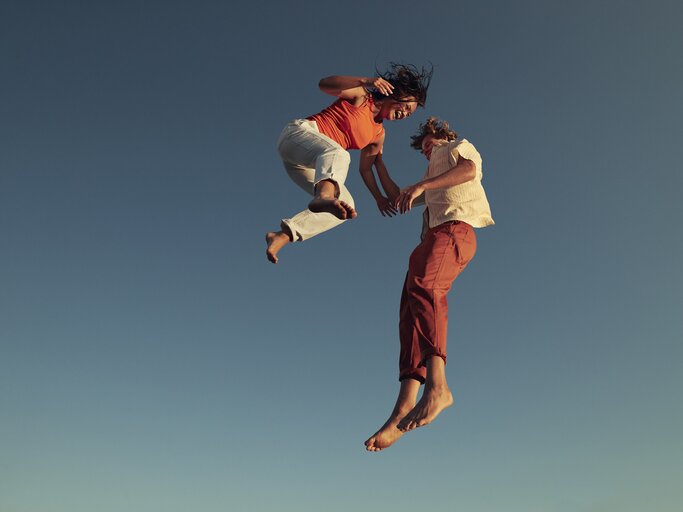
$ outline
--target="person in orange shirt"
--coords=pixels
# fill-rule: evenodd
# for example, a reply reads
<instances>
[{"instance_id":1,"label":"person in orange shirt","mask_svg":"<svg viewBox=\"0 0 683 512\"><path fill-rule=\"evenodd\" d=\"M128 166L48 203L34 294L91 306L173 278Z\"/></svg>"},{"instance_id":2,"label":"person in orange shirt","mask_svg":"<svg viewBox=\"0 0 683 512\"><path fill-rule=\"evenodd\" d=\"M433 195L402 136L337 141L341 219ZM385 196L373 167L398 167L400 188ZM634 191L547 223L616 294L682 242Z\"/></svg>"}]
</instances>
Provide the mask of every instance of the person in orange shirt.
<instances>
[{"instance_id":1,"label":"person in orange shirt","mask_svg":"<svg viewBox=\"0 0 683 512\"><path fill-rule=\"evenodd\" d=\"M397 197L385 197L378 186L373 171L373 165L380 176L389 176L381 157L385 134L382 121L406 119L419 107L424 107L432 71L410 65L391 63L387 71L374 77L332 76L320 80L319 86L322 91L338 98L334 103L322 111L305 119L295 120L286 125L279 138L277 146L287 172L293 182L313 196L307 209L281 221L281 230L266 233L267 259L277 264L279 251L290 242L306 240L357 216L352 196L344 184L350 162L349 149L360 149L360 174L375 200L382 216L392 216L398 212L393 203Z\"/></svg>"}]
</instances>

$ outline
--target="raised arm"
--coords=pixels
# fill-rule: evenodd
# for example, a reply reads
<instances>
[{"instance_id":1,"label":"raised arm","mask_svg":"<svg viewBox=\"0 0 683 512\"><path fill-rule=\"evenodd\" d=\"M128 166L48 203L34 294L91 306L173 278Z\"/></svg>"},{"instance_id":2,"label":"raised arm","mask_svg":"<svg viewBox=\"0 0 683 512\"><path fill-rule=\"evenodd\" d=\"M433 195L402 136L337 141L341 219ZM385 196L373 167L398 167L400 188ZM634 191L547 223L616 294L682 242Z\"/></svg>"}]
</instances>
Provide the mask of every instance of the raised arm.
<instances>
[{"instance_id":1,"label":"raised arm","mask_svg":"<svg viewBox=\"0 0 683 512\"><path fill-rule=\"evenodd\" d=\"M450 187L462 184L472 180L476 177L476 167L473 161L464 158L460 156L455 166L447 171L435 177L423 180L404 189L400 194L396 203L401 213L405 213L410 210L415 199L426 191Z\"/></svg>"},{"instance_id":2,"label":"raised arm","mask_svg":"<svg viewBox=\"0 0 683 512\"><path fill-rule=\"evenodd\" d=\"M392 92L394 88L389 82L380 77L364 77L342 76L335 75L324 78L319 81L319 88L326 93L344 99L358 107L364 101L368 94L367 88L374 88L388 97Z\"/></svg>"},{"instance_id":3,"label":"raised arm","mask_svg":"<svg viewBox=\"0 0 683 512\"><path fill-rule=\"evenodd\" d=\"M384 139L383 134L379 140L370 144L361 150L360 155L359 168L361 176L366 185L376 202L380 213L384 216L392 216L396 214L397 210L393 202L383 196L377 184L373 171L373 165L377 165L377 160L381 158L381 150Z\"/></svg>"}]
</instances>

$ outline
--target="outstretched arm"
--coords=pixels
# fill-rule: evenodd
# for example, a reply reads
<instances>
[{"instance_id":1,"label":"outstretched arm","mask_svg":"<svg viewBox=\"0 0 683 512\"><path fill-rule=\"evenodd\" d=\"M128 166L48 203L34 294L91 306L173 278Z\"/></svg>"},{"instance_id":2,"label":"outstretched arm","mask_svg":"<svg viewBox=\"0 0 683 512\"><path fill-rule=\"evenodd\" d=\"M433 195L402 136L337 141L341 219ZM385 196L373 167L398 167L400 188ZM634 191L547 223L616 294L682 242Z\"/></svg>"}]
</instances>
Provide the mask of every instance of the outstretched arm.
<instances>
[{"instance_id":1,"label":"outstretched arm","mask_svg":"<svg viewBox=\"0 0 683 512\"><path fill-rule=\"evenodd\" d=\"M402 190L396 202L396 204L402 214L410 210L415 199L428 190L433 190L455 186L473 180L476 176L476 167L473 161L464 158L460 156L455 166L447 171L438 176L423 180Z\"/></svg>"},{"instance_id":2,"label":"outstretched arm","mask_svg":"<svg viewBox=\"0 0 683 512\"><path fill-rule=\"evenodd\" d=\"M335 75L324 78L319 81L319 88L326 93L344 99L357 106L364 101L368 94L367 88L374 88L386 96L389 96L393 91L393 86L387 81L380 77L365 77L339 76Z\"/></svg>"},{"instance_id":3,"label":"outstretched arm","mask_svg":"<svg viewBox=\"0 0 683 512\"><path fill-rule=\"evenodd\" d=\"M364 182L376 201L380 213L384 216L392 216L396 214L397 210L392 201L383 196L377 184L373 171L373 165L376 165L377 159L380 157L383 140L383 136L379 140L370 144L361 150L360 157L360 163L359 170Z\"/></svg>"},{"instance_id":4,"label":"outstretched arm","mask_svg":"<svg viewBox=\"0 0 683 512\"><path fill-rule=\"evenodd\" d=\"M382 158L382 153L379 153L376 158L374 164L381 184L389 200L393 205L400 193L400 189L390 176L388 170L385 165Z\"/></svg>"}]
</instances>

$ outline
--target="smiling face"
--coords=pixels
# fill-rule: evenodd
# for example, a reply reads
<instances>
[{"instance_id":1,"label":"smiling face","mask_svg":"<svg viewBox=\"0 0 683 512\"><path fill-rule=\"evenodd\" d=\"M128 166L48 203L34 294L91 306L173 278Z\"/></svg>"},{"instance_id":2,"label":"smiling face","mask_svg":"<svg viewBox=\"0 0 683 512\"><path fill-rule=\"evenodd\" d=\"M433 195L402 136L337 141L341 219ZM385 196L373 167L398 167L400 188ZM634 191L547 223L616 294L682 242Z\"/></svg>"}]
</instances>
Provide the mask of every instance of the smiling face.
<instances>
[{"instance_id":1,"label":"smiling face","mask_svg":"<svg viewBox=\"0 0 683 512\"><path fill-rule=\"evenodd\" d=\"M379 118L393 121L407 118L415 111L418 105L414 98L410 97L399 100L389 99L389 98L383 101L379 114Z\"/></svg>"},{"instance_id":2,"label":"smiling face","mask_svg":"<svg viewBox=\"0 0 683 512\"><path fill-rule=\"evenodd\" d=\"M448 142L448 139L443 139L437 138L433 135L429 134L431 135L426 135L422 141L422 147L421 151L425 156L429 161L430 159L433 148Z\"/></svg>"}]
</instances>

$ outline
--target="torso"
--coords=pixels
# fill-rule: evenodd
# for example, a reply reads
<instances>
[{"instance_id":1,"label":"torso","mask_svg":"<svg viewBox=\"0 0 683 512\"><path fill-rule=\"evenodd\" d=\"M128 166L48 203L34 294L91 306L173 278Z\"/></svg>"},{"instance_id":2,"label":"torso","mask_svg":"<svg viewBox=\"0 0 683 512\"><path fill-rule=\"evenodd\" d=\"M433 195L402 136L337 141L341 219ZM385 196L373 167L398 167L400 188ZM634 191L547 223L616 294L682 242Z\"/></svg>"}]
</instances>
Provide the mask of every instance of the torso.
<instances>
[{"instance_id":1,"label":"torso","mask_svg":"<svg viewBox=\"0 0 683 512\"><path fill-rule=\"evenodd\" d=\"M384 131L383 124L375 122L373 110L373 101L369 98L358 106L340 98L331 105L319 113L307 118L317 123L319 131L337 142L345 149L361 149L381 137Z\"/></svg>"}]
</instances>

